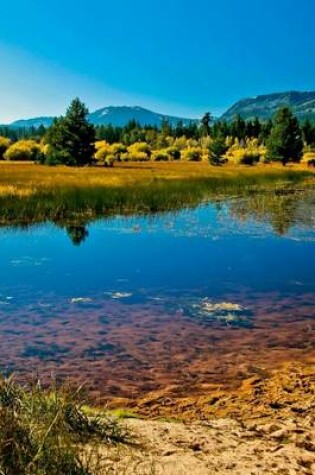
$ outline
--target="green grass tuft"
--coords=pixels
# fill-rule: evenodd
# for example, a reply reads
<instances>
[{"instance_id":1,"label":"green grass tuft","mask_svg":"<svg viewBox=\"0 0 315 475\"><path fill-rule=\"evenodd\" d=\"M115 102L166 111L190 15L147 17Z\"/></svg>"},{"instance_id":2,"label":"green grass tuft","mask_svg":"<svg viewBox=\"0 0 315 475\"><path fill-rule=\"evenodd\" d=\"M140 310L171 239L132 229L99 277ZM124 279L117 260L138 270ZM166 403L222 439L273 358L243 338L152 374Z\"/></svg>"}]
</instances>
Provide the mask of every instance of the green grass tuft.
<instances>
[{"instance_id":1,"label":"green grass tuft","mask_svg":"<svg viewBox=\"0 0 315 475\"><path fill-rule=\"evenodd\" d=\"M83 408L83 403L80 399L79 392L53 388L48 391L43 390L39 384L34 385L30 388L26 389L16 384L13 379L9 378L0 382L0 473L4 475L87 475L101 473L101 447L105 444L124 443L129 441L130 435L118 422L114 417L110 416L87 415Z\"/></svg>"}]
</instances>

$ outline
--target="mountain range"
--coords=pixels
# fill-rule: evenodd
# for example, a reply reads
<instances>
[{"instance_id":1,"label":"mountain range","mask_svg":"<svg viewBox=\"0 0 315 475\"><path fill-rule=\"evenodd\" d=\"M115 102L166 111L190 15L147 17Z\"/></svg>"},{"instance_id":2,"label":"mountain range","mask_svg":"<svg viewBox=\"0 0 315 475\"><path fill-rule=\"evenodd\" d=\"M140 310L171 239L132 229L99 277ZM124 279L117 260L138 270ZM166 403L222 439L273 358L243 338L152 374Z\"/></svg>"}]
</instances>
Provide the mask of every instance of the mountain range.
<instances>
[{"instance_id":1,"label":"mountain range","mask_svg":"<svg viewBox=\"0 0 315 475\"><path fill-rule=\"evenodd\" d=\"M131 107L127 106L111 106L109 107L101 108L89 114L89 121L95 125L105 125L122 126L126 125L129 121L134 120L138 122L142 126L148 125L157 126L161 126L162 122L166 120L166 121L174 126L181 120L186 126L195 119L190 119L160 114L138 106ZM18 120L8 125L13 128L38 127L41 125L48 127L52 124L54 117L48 117L41 117L30 119Z\"/></svg>"},{"instance_id":2,"label":"mountain range","mask_svg":"<svg viewBox=\"0 0 315 475\"><path fill-rule=\"evenodd\" d=\"M236 115L240 114L243 118L248 120L257 117L262 120L266 120L273 117L279 107L287 106L291 108L294 114L298 119L303 120L307 118L315 121L315 91L307 91L303 92L295 91L288 91L290 92L277 93L265 95L260 95L253 98L242 99L235 104L230 108L221 116L221 120L231 121Z\"/></svg>"},{"instance_id":3,"label":"mountain range","mask_svg":"<svg viewBox=\"0 0 315 475\"><path fill-rule=\"evenodd\" d=\"M239 114L245 119L253 119L257 117L262 120L266 120L272 117L279 107L286 106L290 107L295 115L301 120L308 118L315 121L315 91L307 91L303 92L295 91L284 92L257 96L253 98L248 98L240 100L227 110L220 118L220 120L232 121L235 116ZM191 122L199 121L195 119L184 118L160 114L138 106L131 107L127 106L112 106L99 109L89 114L89 121L95 125L104 125L123 126L133 119L142 125L160 126L165 119L174 126L181 120L186 126ZM13 128L20 128L39 127L41 124L47 127L52 124L54 117L46 116L29 119L18 120L8 125Z\"/></svg>"}]
</instances>

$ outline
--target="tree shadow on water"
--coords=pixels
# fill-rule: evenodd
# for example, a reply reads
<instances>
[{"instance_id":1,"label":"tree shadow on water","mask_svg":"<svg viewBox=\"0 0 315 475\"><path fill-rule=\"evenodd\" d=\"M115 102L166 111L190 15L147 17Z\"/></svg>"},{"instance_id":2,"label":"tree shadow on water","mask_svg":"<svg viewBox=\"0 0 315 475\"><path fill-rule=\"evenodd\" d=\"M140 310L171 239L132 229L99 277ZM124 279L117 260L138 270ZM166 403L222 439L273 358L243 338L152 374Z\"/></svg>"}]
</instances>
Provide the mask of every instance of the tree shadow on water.
<instances>
[{"instance_id":1,"label":"tree shadow on water","mask_svg":"<svg viewBox=\"0 0 315 475\"><path fill-rule=\"evenodd\" d=\"M87 239L89 235L89 231L85 225L72 225L66 227L66 232L74 246L80 246Z\"/></svg>"}]
</instances>

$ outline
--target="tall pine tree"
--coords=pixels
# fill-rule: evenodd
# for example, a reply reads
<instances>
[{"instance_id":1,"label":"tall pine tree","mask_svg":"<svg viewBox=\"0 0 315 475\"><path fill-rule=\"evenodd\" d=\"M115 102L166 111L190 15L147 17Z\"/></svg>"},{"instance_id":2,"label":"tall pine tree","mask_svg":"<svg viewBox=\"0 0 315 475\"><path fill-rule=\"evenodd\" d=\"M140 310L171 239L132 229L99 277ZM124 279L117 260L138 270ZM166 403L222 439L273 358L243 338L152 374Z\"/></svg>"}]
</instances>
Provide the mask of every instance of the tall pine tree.
<instances>
[{"instance_id":1,"label":"tall pine tree","mask_svg":"<svg viewBox=\"0 0 315 475\"><path fill-rule=\"evenodd\" d=\"M267 157L273 161L280 161L284 165L289 162L299 162L303 154L303 147L302 132L299 126L298 121L289 108L284 107L279 109L276 115L272 129L268 140L267 141Z\"/></svg>"},{"instance_id":2,"label":"tall pine tree","mask_svg":"<svg viewBox=\"0 0 315 475\"><path fill-rule=\"evenodd\" d=\"M76 97L71 103L64 117L57 118L48 132L46 140L50 147L50 158L58 162L69 165L83 166L92 162L95 152L95 129L93 125L88 122L87 117L89 112L85 105Z\"/></svg>"}]
</instances>

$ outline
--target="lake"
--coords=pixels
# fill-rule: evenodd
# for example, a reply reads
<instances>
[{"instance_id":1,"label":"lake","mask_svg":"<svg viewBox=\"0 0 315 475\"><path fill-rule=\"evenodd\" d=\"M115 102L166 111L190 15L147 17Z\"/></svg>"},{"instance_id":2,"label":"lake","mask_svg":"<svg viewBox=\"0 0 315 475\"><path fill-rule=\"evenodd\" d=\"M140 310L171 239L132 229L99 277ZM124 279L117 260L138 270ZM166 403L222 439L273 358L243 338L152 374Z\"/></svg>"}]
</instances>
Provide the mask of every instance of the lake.
<instances>
[{"instance_id":1,"label":"lake","mask_svg":"<svg viewBox=\"0 0 315 475\"><path fill-rule=\"evenodd\" d=\"M169 394L202 394L218 384L231 388L256 371L279 367L288 362L312 362L315 355L315 190L303 190L257 193L243 198L231 197L200 204L197 208L149 216L115 217L78 225L55 225L51 223L26 228L10 227L0 229L0 363L2 373L16 373L20 378L39 377L46 381L53 379L85 382L91 394L101 403L122 398L132 400L153 391L165 391Z\"/></svg>"}]
</instances>

